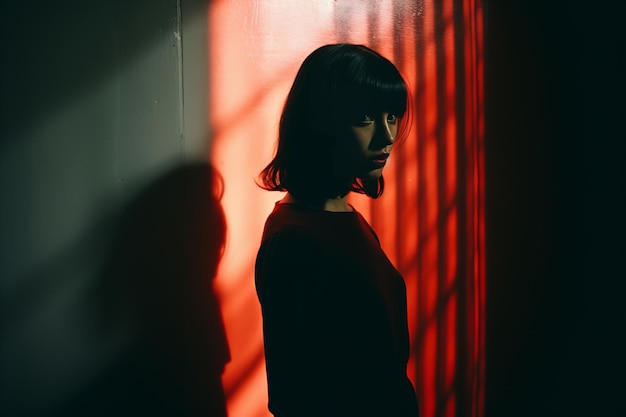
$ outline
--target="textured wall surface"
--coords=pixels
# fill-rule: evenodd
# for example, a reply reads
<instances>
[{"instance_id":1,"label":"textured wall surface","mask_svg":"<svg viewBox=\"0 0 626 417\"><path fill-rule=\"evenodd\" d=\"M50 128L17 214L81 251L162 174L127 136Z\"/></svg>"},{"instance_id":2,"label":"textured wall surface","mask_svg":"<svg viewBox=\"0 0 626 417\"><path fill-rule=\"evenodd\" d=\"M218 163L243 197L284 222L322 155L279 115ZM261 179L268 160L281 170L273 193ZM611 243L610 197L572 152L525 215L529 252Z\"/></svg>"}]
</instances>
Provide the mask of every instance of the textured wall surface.
<instances>
[{"instance_id":1,"label":"textured wall surface","mask_svg":"<svg viewBox=\"0 0 626 417\"><path fill-rule=\"evenodd\" d=\"M68 1L61 4L45 1L3 4L3 23L2 120L0 150L0 245L1 313L2 409L13 415L53 412L72 400L109 367L124 350L132 333L122 321L104 330L98 321L99 286L108 278L103 275L110 257L113 235L121 214L138 193L176 164L206 157L206 45L206 2L170 0L149 1L133 0L105 2ZM186 58L190 67L185 74L196 90L189 93L189 110L184 105L181 35L183 13L189 23L189 44L198 51ZM201 78L193 69L203 72Z\"/></svg>"}]
</instances>

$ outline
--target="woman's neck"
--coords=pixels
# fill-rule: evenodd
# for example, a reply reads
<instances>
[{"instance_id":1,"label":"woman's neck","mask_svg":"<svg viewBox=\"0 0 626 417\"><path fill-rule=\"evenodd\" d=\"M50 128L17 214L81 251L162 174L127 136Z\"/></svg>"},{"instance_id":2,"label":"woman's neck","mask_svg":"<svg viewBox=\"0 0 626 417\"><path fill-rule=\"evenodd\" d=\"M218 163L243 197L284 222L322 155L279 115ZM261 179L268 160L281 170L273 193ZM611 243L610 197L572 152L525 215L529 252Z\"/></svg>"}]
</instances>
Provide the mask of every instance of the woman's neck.
<instances>
[{"instance_id":1,"label":"woman's neck","mask_svg":"<svg viewBox=\"0 0 626 417\"><path fill-rule=\"evenodd\" d=\"M351 206L347 204L347 195L335 197L336 198L299 198L295 197L289 193L287 193L280 203L288 203L297 204L318 210L333 212L352 212L353 210Z\"/></svg>"}]
</instances>

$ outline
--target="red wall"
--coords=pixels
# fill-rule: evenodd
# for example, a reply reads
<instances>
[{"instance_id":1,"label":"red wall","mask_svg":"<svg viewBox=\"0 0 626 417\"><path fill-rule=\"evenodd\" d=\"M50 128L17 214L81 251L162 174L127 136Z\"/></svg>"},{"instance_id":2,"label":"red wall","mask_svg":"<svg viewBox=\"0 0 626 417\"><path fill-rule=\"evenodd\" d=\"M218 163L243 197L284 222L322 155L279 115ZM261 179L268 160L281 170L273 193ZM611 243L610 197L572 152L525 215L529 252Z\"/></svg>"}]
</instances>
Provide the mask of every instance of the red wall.
<instances>
[{"instance_id":1,"label":"red wall","mask_svg":"<svg viewBox=\"0 0 626 417\"><path fill-rule=\"evenodd\" d=\"M346 42L367 44L394 61L411 87L413 112L410 137L395 149L385 172L387 186L383 197L375 202L356 196L352 201L375 228L389 257L406 279L412 352L408 372L417 389L422 416L482 415L484 352L484 271L482 133L482 18L480 1L381 1L373 2L323 1L303 2L250 0L246 2L213 1L209 11L210 121L213 136L211 160L226 182L223 203L228 229L226 249L216 281L222 304L232 357L223 377L231 416L268 416L260 309L254 291L253 266L264 222L280 194L263 191L255 185L255 177L272 157L281 107L301 61L314 49L326 43Z\"/></svg>"}]
</instances>

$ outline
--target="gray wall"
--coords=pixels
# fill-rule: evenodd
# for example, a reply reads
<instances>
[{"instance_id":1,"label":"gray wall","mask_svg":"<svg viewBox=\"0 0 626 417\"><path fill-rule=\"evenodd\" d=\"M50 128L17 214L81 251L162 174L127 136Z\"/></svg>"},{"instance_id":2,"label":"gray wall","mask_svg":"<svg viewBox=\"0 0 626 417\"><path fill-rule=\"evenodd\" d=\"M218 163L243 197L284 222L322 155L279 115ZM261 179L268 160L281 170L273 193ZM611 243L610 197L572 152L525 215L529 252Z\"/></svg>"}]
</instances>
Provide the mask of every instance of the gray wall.
<instances>
[{"instance_id":1,"label":"gray wall","mask_svg":"<svg viewBox=\"0 0 626 417\"><path fill-rule=\"evenodd\" d=\"M3 4L2 113L0 148L0 219L1 335L0 342L2 415L50 414L98 375L122 351L130 336L124 326L105 330L98 327L93 300L119 214L136 193L174 166L208 158L206 31L206 1L195 0L68 1L63 3L44 1Z\"/></svg>"}]
</instances>

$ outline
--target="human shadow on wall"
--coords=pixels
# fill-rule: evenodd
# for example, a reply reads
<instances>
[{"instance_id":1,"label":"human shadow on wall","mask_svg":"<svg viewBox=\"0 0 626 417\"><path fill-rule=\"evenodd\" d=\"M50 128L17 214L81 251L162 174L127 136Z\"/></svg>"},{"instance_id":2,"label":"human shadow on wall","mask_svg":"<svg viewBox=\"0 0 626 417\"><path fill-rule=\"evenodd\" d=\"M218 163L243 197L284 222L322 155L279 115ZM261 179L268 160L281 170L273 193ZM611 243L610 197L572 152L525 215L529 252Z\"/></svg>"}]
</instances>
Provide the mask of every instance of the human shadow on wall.
<instances>
[{"instance_id":1,"label":"human shadow on wall","mask_svg":"<svg viewBox=\"0 0 626 417\"><path fill-rule=\"evenodd\" d=\"M226 408L221 376L230 355L218 298L213 289L213 283L225 242L226 224L220 201L222 190L221 178L208 163L176 167L140 193L123 214L97 294L103 331L112 335L125 334L125 342L114 363L64 411L64 415L129 415L226 416Z\"/></svg>"}]
</instances>

